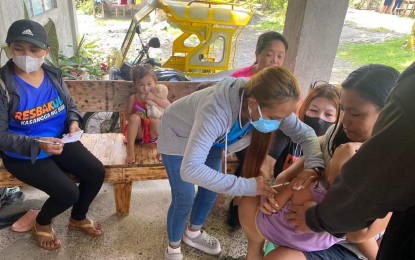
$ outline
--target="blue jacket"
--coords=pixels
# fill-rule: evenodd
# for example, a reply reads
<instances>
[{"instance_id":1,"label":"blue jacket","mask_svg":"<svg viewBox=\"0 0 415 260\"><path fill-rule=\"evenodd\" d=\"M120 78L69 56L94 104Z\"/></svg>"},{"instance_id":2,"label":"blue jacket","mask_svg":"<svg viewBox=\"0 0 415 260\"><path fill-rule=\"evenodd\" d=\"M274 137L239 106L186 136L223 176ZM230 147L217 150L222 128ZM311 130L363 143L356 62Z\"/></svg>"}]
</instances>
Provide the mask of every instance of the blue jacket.
<instances>
[{"instance_id":1,"label":"blue jacket","mask_svg":"<svg viewBox=\"0 0 415 260\"><path fill-rule=\"evenodd\" d=\"M9 120L13 117L19 106L20 98L16 86L14 76L14 64L12 60L9 60L0 70L0 77L4 82L7 90L7 94L2 87L0 90L0 151L8 151L17 153L31 157L32 164L34 163L40 151L39 143L35 141L32 137L10 133L8 130L9 126ZM66 129L68 129L69 123L72 121L77 121L81 123L82 119L74 102L62 78L61 70L45 64L43 64L42 67L52 81L65 105L67 113L66 118Z\"/></svg>"}]
</instances>

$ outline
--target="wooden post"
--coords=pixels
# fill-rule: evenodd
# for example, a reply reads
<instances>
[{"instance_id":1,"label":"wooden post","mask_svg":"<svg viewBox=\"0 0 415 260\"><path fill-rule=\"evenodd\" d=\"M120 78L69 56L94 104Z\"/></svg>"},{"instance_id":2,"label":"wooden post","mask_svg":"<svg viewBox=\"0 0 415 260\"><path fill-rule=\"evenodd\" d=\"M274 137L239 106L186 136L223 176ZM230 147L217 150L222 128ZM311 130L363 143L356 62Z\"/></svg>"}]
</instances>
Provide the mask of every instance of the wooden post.
<instances>
[{"instance_id":1,"label":"wooden post","mask_svg":"<svg viewBox=\"0 0 415 260\"><path fill-rule=\"evenodd\" d=\"M114 183L114 195L115 199L116 211L119 216L125 216L129 214L130 205L132 189L132 182L130 181L131 182L119 183Z\"/></svg>"}]
</instances>

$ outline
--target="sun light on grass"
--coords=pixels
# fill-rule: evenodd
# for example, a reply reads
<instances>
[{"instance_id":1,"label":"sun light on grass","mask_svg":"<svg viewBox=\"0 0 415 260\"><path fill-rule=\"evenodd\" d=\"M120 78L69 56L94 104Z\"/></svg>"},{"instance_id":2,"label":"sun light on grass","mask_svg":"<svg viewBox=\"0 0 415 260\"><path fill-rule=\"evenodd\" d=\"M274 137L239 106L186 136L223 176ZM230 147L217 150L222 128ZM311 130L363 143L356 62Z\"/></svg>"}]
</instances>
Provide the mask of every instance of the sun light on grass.
<instances>
[{"instance_id":1,"label":"sun light on grass","mask_svg":"<svg viewBox=\"0 0 415 260\"><path fill-rule=\"evenodd\" d=\"M343 45L338 51L338 56L343 59L350 60L354 65L359 66L372 63L378 63L387 65L395 68L400 71L402 71L410 65L415 59L415 52L408 51L405 47L409 36L403 36L386 40L382 43L375 44L371 43L347 44Z\"/></svg>"}]
</instances>

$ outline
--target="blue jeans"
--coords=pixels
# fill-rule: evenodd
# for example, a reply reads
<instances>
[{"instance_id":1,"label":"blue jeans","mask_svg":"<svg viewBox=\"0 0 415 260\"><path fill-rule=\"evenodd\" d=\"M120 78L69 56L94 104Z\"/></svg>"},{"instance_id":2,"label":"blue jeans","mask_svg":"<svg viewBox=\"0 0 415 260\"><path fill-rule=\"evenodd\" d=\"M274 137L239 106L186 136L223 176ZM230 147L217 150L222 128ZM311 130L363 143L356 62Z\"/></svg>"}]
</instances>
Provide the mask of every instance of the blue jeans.
<instances>
[{"instance_id":1,"label":"blue jeans","mask_svg":"<svg viewBox=\"0 0 415 260\"><path fill-rule=\"evenodd\" d=\"M218 194L214 192L199 186L198 191L195 198L195 189L194 184L181 180L180 172L183 156L170 155L162 154L162 160L168 175L171 190L172 200L168 211L167 222L167 228L169 243L174 246L180 244L183 233L186 226L187 218L190 211L192 211L190 217L190 227L194 229L199 229L203 226L211 210L215 203ZM218 148L212 147L206 160L205 164L211 168L220 171L222 166L222 149Z\"/></svg>"},{"instance_id":2,"label":"blue jeans","mask_svg":"<svg viewBox=\"0 0 415 260\"><path fill-rule=\"evenodd\" d=\"M400 8L401 3L402 5L403 0L396 0L392 10L392 12L394 12L396 8Z\"/></svg>"}]
</instances>

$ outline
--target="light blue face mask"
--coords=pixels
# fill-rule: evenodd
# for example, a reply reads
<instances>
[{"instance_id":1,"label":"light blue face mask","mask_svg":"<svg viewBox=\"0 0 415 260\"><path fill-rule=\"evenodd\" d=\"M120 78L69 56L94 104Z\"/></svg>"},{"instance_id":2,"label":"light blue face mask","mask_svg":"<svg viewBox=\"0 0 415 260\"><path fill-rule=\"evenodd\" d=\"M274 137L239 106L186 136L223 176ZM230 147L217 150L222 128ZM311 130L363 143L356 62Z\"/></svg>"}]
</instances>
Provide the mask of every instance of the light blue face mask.
<instances>
[{"instance_id":1,"label":"light blue face mask","mask_svg":"<svg viewBox=\"0 0 415 260\"><path fill-rule=\"evenodd\" d=\"M256 121L252 121L251 116L251 110L248 106L248 110L250 117L250 122L255 128L257 130L263 133L268 133L274 131L278 129L280 124L280 121L276 120L267 120L262 117L261 109L260 108L258 104L258 111L260 115L260 118Z\"/></svg>"}]
</instances>

